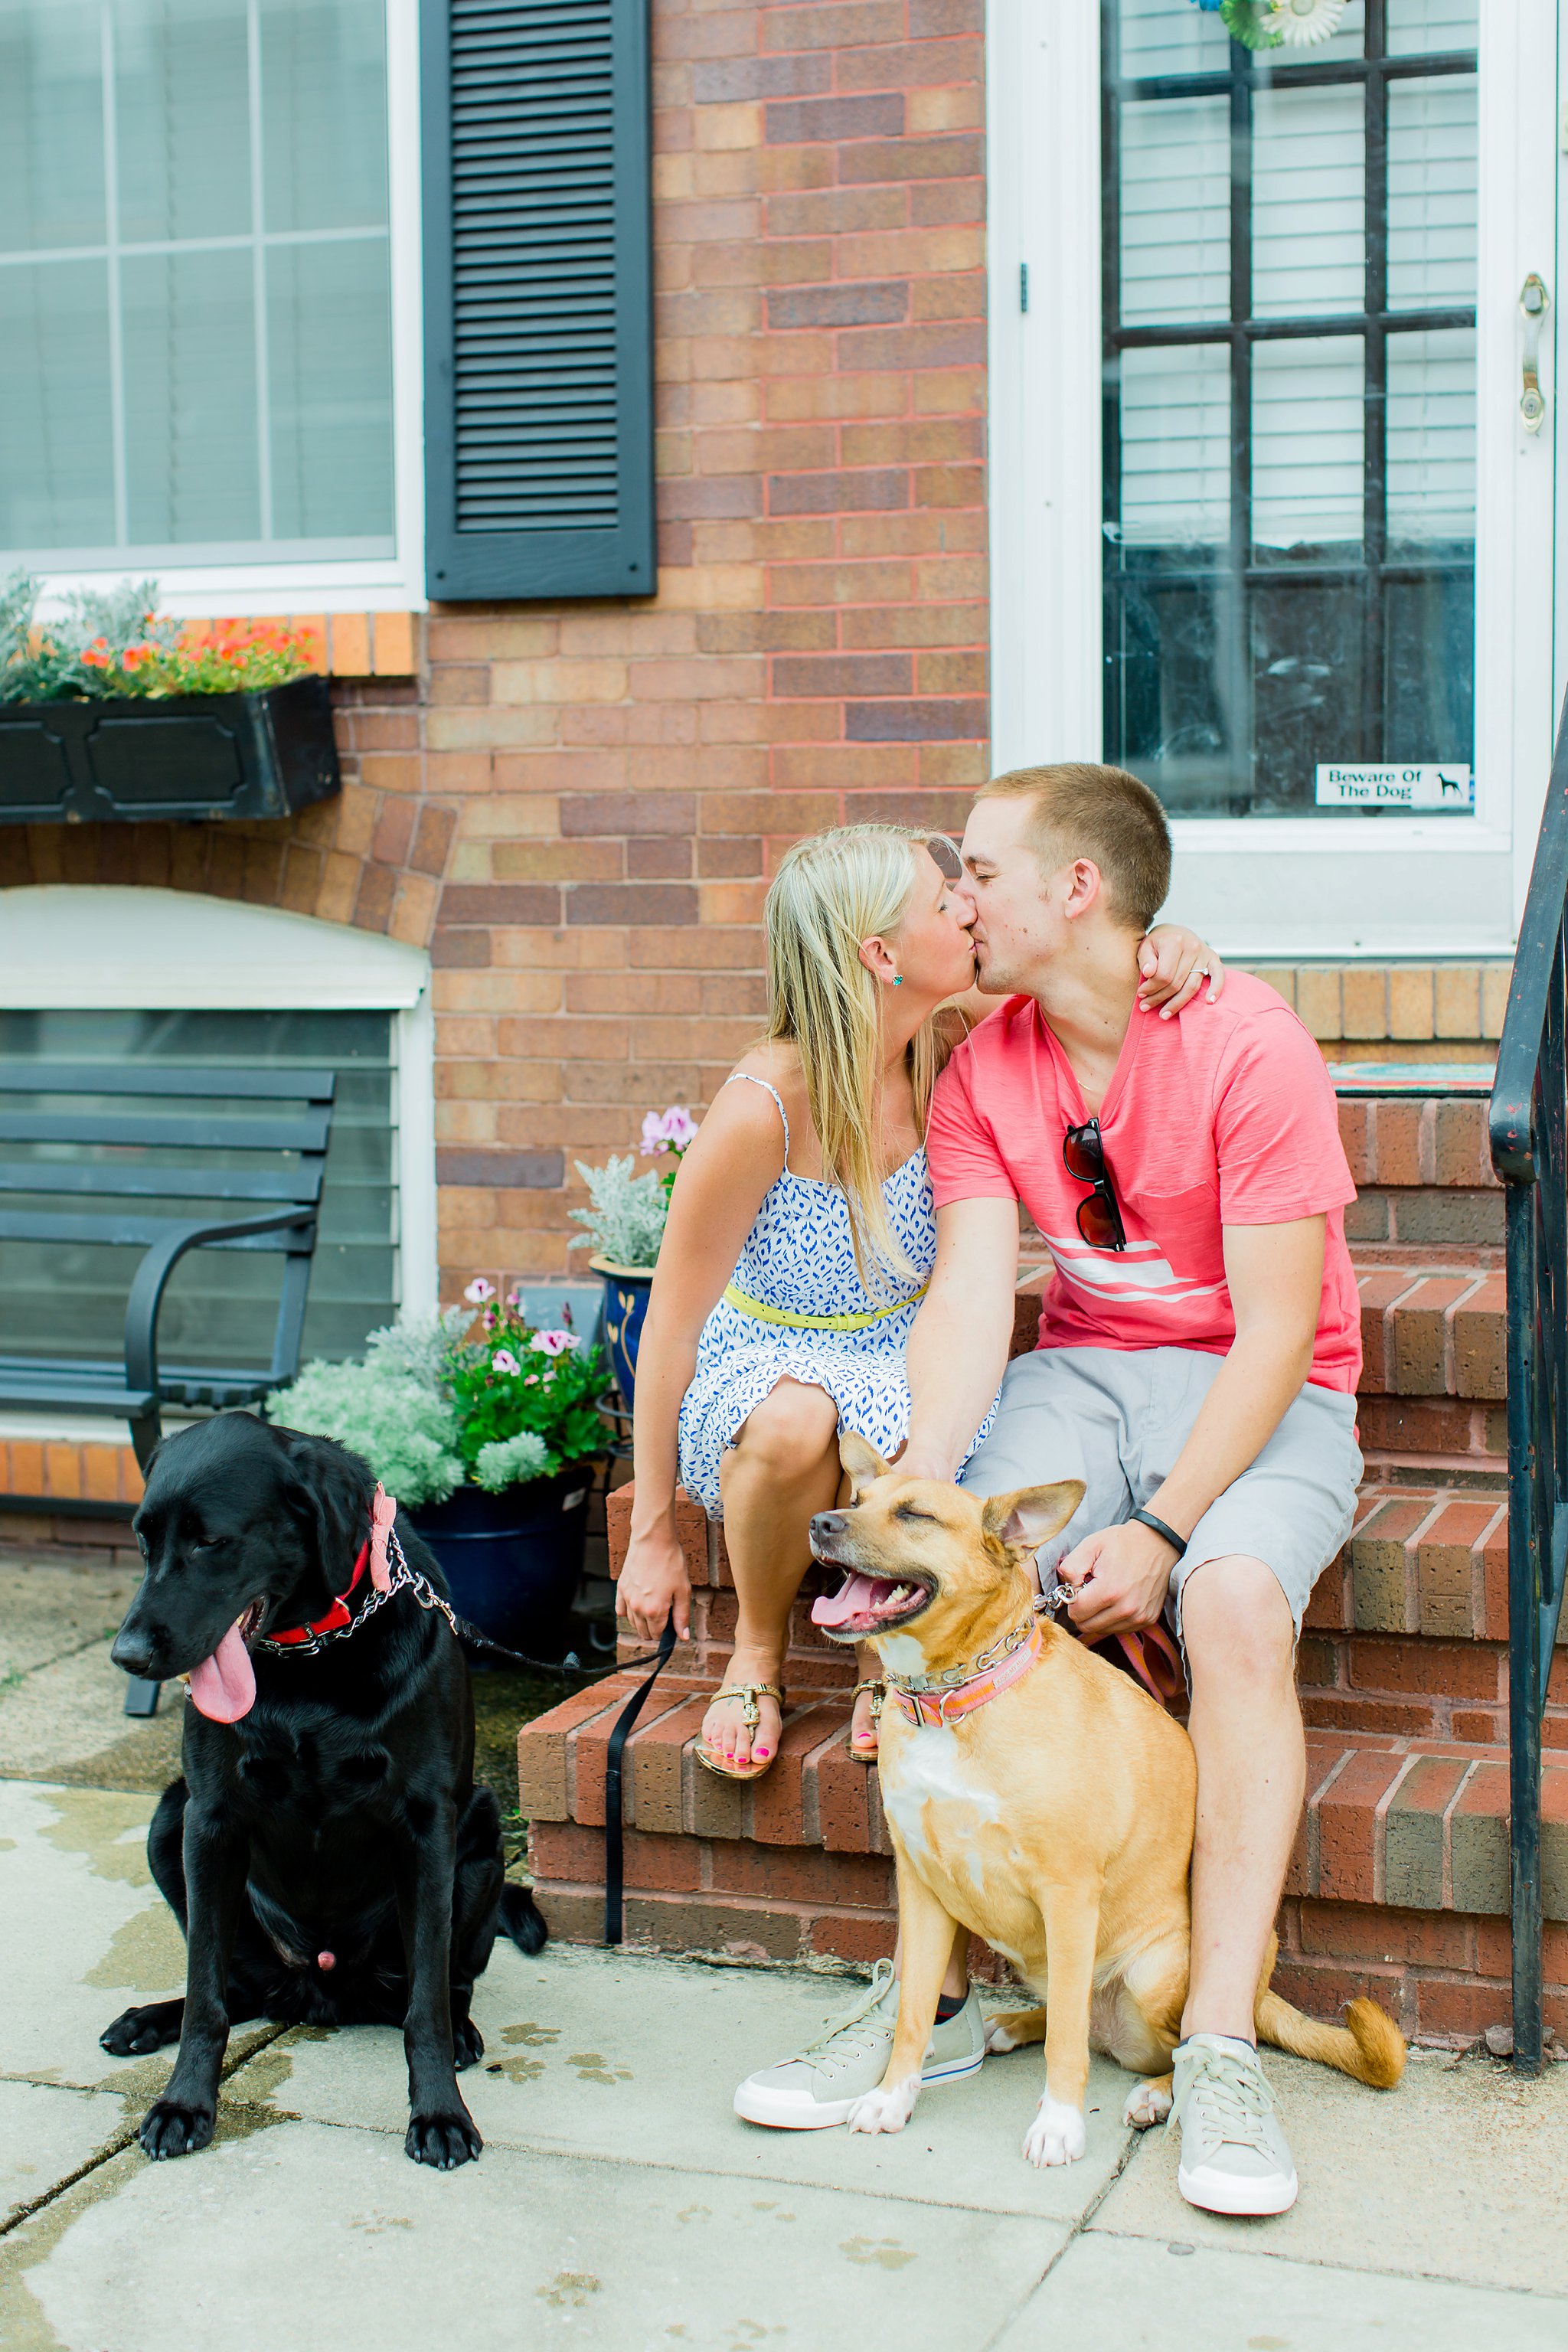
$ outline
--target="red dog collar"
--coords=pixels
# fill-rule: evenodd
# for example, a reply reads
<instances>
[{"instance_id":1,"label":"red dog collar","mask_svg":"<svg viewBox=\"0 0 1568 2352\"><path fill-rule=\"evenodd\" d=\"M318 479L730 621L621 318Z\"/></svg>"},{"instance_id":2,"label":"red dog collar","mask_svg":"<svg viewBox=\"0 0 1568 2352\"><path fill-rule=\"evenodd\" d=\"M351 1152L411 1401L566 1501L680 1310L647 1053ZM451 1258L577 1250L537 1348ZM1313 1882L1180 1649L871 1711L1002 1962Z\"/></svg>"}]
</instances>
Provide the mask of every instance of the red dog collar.
<instances>
[{"instance_id":1,"label":"red dog collar","mask_svg":"<svg viewBox=\"0 0 1568 2352\"><path fill-rule=\"evenodd\" d=\"M374 1587L384 1591L390 1590L390 1572L387 1561L387 1538L395 1517L396 1505L378 1481L373 1500L371 1536L360 1548L348 1586L334 1600L323 1618L295 1628L277 1631L266 1637L268 1643L289 1647L306 1642L314 1636L335 1632L348 1625L352 1617L346 1602L369 1568Z\"/></svg>"}]
</instances>

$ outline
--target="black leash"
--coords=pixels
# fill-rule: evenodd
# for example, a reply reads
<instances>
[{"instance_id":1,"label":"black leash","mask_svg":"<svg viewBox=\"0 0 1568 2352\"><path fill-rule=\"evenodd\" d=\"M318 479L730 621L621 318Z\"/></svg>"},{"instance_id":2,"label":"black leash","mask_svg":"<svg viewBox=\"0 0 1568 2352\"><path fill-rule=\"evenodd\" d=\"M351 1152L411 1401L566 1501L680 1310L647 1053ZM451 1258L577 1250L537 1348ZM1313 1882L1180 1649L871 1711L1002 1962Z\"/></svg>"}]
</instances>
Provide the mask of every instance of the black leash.
<instances>
[{"instance_id":1,"label":"black leash","mask_svg":"<svg viewBox=\"0 0 1568 2352\"><path fill-rule=\"evenodd\" d=\"M622 1943L624 1928L623 1753L628 1738L657 1678L672 1654L676 1637L673 1608L659 1641L657 1657L651 1671L626 1701L612 1730L606 1754L605 1790L605 1890L604 1943L613 1947Z\"/></svg>"}]
</instances>

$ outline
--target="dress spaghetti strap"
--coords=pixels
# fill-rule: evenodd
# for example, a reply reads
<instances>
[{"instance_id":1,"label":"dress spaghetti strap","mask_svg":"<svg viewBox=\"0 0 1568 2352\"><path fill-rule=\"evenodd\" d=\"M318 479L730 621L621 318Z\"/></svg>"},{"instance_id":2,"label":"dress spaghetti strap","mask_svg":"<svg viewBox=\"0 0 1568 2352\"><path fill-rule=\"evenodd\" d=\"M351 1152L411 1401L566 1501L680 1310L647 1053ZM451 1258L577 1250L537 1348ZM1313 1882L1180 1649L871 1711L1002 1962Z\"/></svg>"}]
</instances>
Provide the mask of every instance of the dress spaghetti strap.
<instances>
[{"instance_id":1,"label":"dress spaghetti strap","mask_svg":"<svg viewBox=\"0 0 1568 2352\"><path fill-rule=\"evenodd\" d=\"M758 1085L771 1095L779 1111L784 1129L784 1171L788 1173L788 1160L790 1145L789 1123L783 1101L776 1088L765 1079L748 1072L735 1071L722 1083L726 1085L739 1081L742 1081Z\"/></svg>"}]
</instances>

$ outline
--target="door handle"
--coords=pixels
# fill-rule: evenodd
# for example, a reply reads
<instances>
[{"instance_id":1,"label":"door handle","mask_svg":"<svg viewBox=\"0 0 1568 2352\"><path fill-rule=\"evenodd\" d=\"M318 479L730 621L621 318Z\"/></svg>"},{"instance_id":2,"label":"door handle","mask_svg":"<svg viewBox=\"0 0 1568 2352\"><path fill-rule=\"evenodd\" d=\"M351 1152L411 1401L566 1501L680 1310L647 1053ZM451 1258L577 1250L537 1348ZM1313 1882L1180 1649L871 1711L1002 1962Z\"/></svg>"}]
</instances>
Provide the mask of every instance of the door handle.
<instances>
[{"instance_id":1,"label":"door handle","mask_svg":"<svg viewBox=\"0 0 1568 2352\"><path fill-rule=\"evenodd\" d=\"M1532 272L1525 278L1518 301L1524 321L1522 365L1522 391L1519 407L1526 433L1538 434L1546 415L1546 403L1540 385L1540 350L1542 328L1552 299L1539 274Z\"/></svg>"}]
</instances>

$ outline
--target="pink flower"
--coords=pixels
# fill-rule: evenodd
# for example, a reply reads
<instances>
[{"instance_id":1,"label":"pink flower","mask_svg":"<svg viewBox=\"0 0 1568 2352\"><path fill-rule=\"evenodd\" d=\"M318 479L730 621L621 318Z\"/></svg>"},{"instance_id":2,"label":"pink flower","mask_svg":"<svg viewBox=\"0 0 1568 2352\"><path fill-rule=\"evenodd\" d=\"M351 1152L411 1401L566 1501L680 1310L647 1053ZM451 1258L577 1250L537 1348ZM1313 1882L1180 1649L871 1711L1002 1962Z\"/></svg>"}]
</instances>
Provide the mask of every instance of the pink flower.
<instances>
[{"instance_id":1,"label":"pink flower","mask_svg":"<svg viewBox=\"0 0 1568 2352\"><path fill-rule=\"evenodd\" d=\"M492 1370L506 1375L516 1376L522 1370L520 1362L510 1350L503 1348L496 1350L491 1359Z\"/></svg>"},{"instance_id":2,"label":"pink flower","mask_svg":"<svg viewBox=\"0 0 1568 2352\"><path fill-rule=\"evenodd\" d=\"M513 1313L521 1312L524 1294L520 1288L515 1288L507 1295L506 1305Z\"/></svg>"},{"instance_id":3,"label":"pink flower","mask_svg":"<svg viewBox=\"0 0 1568 2352\"><path fill-rule=\"evenodd\" d=\"M647 1156L668 1149L681 1153L695 1139L698 1129L687 1108L673 1105L661 1115L651 1111L645 1115L642 1129L641 1151Z\"/></svg>"},{"instance_id":4,"label":"pink flower","mask_svg":"<svg viewBox=\"0 0 1568 2352\"><path fill-rule=\"evenodd\" d=\"M573 1333L563 1328L536 1332L531 1342L532 1347L548 1357L553 1358L578 1347L580 1342Z\"/></svg>"},{"instance_id":5,"label":"pink flower","mask_svg":"<svg viewBox=\"0 0 1568 2352\"><path fill-rule=\"evenodd\" d=\"M496 1286L482 1276L477 1276L466 1288L463 1295L466 1300L477 1307L496 1297Z\"/></svg>"},{"instance_id":6,"label":"pink flower","mask_svg":"<svg viewBox=\"0 0 1568 2352\"><path fill-rule=\"evenodd\" d=\"M532 1373L524 1374L524 1385L539 1385L539 1375Z\"/></svg>"}]
</instances>

